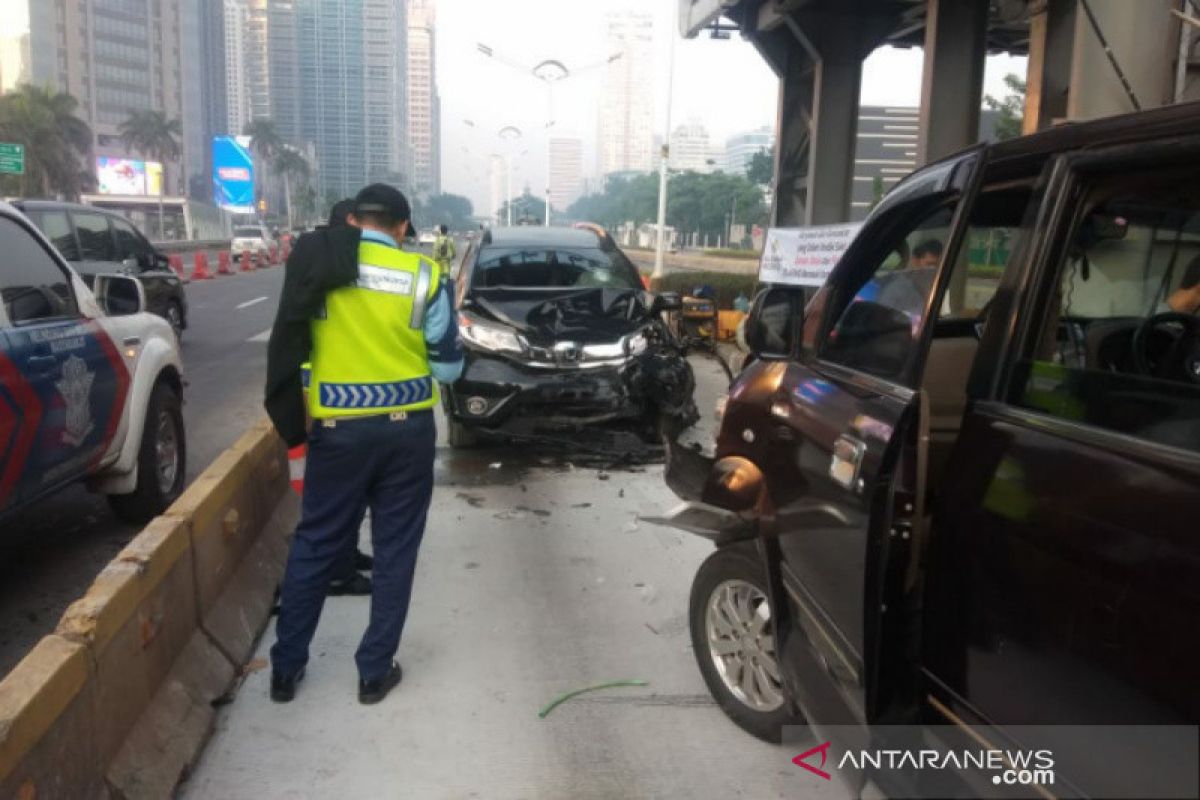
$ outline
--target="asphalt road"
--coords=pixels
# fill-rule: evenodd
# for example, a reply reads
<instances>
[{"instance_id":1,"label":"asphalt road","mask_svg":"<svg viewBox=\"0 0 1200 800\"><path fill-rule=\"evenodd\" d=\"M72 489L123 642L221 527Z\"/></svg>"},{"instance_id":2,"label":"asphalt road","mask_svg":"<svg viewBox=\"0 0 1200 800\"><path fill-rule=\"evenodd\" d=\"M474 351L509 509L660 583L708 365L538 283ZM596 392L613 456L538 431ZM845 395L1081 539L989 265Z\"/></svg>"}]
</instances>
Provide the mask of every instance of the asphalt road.
<instances>
[{"instance_id":1,"label":"asphalt road","mask_svg":"<svg viewBox=\"0 0 1200 800\"><path fill-rule=\"evenodd\" d=\"M411 611L398 657L405 671L402 685L377 707L358 704L353 654L369 615L367 598L329 597L296 700L286 706L269 702L267 652L275 637L269 628L232 703L220 709L215 736L181 792L183 798L387 797L392 798L843 798L844 790L791 764L799 750L766 744L737 729L714 704L694 663L686 612L692 576L712 547L699 537L652 525L639 518L666 512L678 502L664 485L661 465L621 468L597 458L510 445L465 451L438 449L434 500L422 549ZM700 408L710 429L716 397L726 388L722 372L711 363L694 357ZM537 711L563 692L623 678L649 682L579 695L540 720Z\"/></svg>"},{"instance_id":2,"label":"asphalt road","mask_svg":"<svg viewBox=\"0 0 1200 800\"><path fill-rule=\"evenodd\" d=\"M284 270L278 267L188 284L189 324L182 341L185 378L184 416L188 448L188 480L193 479L261 415L261 399L266 359L266 338L277 304ZM0 677L7 673L42 636L52 631L65 608L85 591L97 573L140 529L122 523L114 518L105 499L77 486L46 499L5 524L0 553Z\"/></svg>"}]
</instances>

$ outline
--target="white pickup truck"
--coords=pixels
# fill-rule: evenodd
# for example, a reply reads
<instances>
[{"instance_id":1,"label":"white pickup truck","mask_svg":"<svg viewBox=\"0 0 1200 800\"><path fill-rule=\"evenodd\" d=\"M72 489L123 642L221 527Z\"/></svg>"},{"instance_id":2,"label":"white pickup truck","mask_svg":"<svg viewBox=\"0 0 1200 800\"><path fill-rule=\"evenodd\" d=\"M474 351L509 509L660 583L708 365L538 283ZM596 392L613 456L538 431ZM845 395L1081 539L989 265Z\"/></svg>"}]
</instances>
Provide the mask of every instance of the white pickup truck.
<instances>
[{"instance_id":1,"label":"white pickup truck","mask_svg":"<svg viewBox=\"0 0 1200 800\"><path fill-rule=\"evenodd\" d=\"M0 360L0 520L77 480L87 480L90 489L106 494L119 518L141 524L164 510L183 490L186 465L186 441L182 413L183 369L176 338L166 321L146 312L145 290L138 279L123 275L100 275L90 291L43 235L21 213L6 203L0 203Z\"/></svg>"}]
</instances>

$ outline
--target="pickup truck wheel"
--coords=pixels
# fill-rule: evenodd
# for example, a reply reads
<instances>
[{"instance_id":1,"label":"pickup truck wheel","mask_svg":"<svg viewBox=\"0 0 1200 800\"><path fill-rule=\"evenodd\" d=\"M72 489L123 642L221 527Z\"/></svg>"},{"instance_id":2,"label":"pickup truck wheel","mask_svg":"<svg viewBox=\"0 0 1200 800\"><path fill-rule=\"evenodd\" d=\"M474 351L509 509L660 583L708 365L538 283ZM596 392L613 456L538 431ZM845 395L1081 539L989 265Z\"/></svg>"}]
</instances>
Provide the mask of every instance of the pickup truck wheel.
<instances>
[{"instance_id":1,"label":"pickup truck wheel","mask_svg":"<svg viewBox=\"0 0 1200 800\"><path fill-rule=\"evenodd\" d=\"M143 524L164 511L182 493L186 466L186 445L180 399L170 387L160 382L154 387L148 404L139 452L137 485L134 493L123 495L110 495L108 499L116 515L124 521L135 524Z\"/></svg>"},{"instance_id":2,"label":"pickup truck wheel","mask_svg":"<svg viewBox=\"0 0 1200 800\"><path fill-rule=\"evenodd\" d=\"M781 742L783 726L805 724L794 712L781 680L775 645L773 616L768 605L765 580L756 553L736 546L717 550L701 566L692 584L689 613L693 650L706 685L723 710L737 725L760 739L775 743Z\"/></svg>"},{"instance_id":3,"label":"pickup truck wheel","mask_svg":"<svg viewBox=\"0 0 1200 800\"><path fill-rule=\"evenodd\" d=\"M478 443L478 438L476 434L472 429L448 415L447 418L447 435L448 441L451 447L457 449L467 449L475 447Z\"/></svg>"}]
</instances>

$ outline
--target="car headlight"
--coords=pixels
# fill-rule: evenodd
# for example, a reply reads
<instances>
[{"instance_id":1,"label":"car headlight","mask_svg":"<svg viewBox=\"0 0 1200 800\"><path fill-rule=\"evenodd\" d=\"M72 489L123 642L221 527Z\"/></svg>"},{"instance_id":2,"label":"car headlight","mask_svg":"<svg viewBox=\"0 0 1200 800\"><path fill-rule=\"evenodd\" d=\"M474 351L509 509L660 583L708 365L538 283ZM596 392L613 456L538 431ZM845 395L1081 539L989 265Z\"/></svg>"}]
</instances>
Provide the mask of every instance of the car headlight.
<instances>
[{"instance_id":1,"label":"car headlight","mask_svg":"<svg viewBox=\"0 0 1200 800\"><path fill-rule=\"evenodd\" d=\"M644 353L648 347L648 340L645 331L639 331L625 338L625 348L630 356L638 356Z\"/></svg>"},{"instance_id":2,"label":"car headlight","mask_svg":"<svg viewBox=\"0 0 1200 800\"><path fill-rule=\"evenodd\" d=\"M508 328L481 322L465 314L460 314L459 319L460 335L464 341L481 349L496 352L505 352L522 353L524 349L520 340L515 332Z\"/></svg>"}]
</instances>

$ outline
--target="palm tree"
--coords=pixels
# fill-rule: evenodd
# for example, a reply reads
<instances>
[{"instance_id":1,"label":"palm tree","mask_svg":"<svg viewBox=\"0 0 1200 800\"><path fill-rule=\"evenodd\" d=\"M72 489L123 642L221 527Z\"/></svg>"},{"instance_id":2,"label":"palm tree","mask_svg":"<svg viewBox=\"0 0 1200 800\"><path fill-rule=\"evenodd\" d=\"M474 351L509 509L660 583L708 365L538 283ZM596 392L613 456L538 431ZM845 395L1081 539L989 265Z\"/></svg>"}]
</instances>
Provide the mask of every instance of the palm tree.
<instances>
[{"instance_id":1,"label":"palm tree","mask_svg":"<svg viewBox=\"0 0 1200 800\"><path fill-rule=\"evenodd\" d=\"M180 137L182 136L182 127L179 119L168 118L164 112L154 109L130 110L127 117L119 126L119 134L123 143L128 150L140 153L160 162L163 166L163 178L159 186L159 238L165 238L164 214L164 201L166 178L166 165L178 159L181 153Z\"/></svg>"},{"instance_id":2,"label":"palm tree","mask_svg":"<svg viewBox=\"0 0 1200 800\"><path fill-rule=\"evenodd\" d=\"M278 132L275 122L268 118L260 118L248 122L242 134L249 137L252 152L259 157L264 167L264 171L268 171L272 161L285 146L285 142ZM265 174L260 182L260 186L266 186Z\"/></svg>"},{"instance_id":3,"label":"palm tree","mask_svg":"<svg viewBox=\"0 0 1200 800\"><path fill-rule=\"evenodd\" d=\"M78 101L69 94L38 86L25 84L0 98L0 138L25 145L26 173L20 177L20 194L27 197L31 186L47 198L56 192L73 199L95 179L93 173L82 165L82 160L91 150L93 138L90 127L77 116Z\"/></svg>"},{"instance_id":4,"label":"palm tree","mask_svg":"<svg viewBox=\"0 0 1200 800\"><path fill-rule=\"evenodd\" d=\"M283 177L285 197L287 208L287 222L290 231L294 224L293 206L291 190L291 177L306 179L310 173L309 163L299 151L284 144L277 152L274 161L274 171Z\"/></svg>"}]
</instances>

